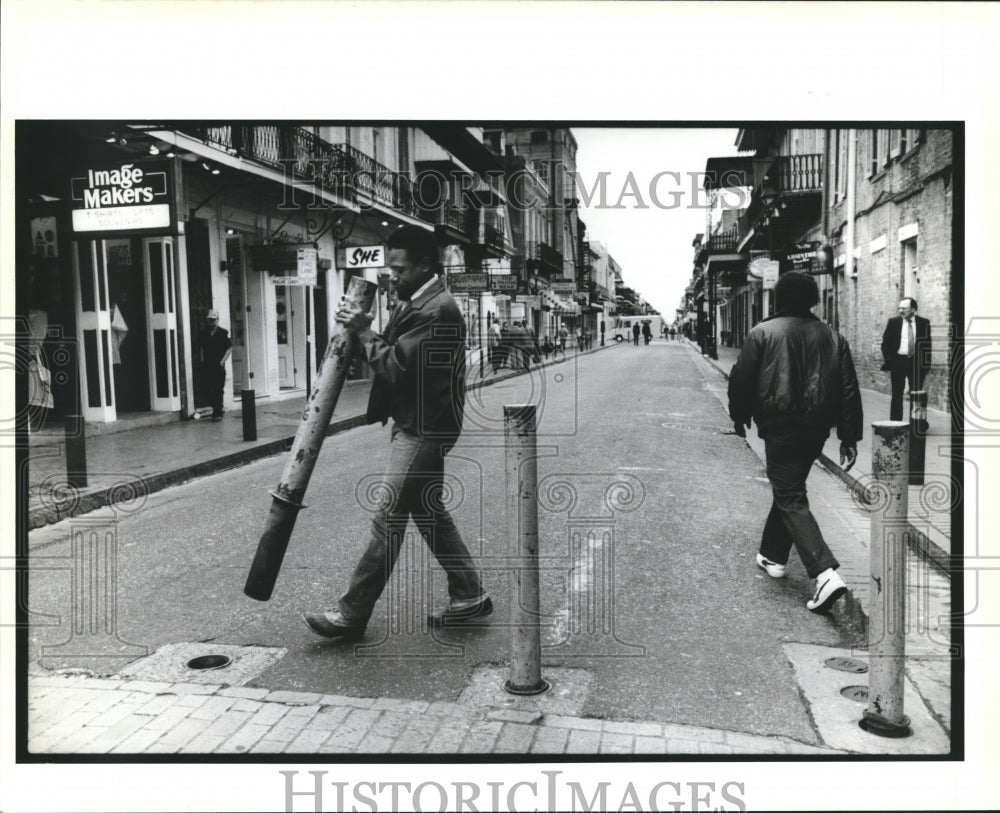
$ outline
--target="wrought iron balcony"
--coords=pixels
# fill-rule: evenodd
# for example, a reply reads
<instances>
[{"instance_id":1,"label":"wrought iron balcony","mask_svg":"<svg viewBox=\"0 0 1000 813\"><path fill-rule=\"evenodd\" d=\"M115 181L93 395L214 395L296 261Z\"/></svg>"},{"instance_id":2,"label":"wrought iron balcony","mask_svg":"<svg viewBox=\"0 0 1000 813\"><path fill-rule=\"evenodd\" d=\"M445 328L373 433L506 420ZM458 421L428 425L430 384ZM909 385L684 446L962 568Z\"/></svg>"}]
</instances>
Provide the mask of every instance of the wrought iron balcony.
<instances>
[{"instance_id":1,"label":"wrought iron balcony","mask_svg":"<svg viewBox=\"0 0 1000 813\"><path fill-rule=\"evenodd\" d=\"M712 234L709 238L707 247L710 254L730 254L736 252L741 238L741 233L738 225L735 225L728 230Z\"/></svg>"},{"instance_id":2,"label":"wrought iron balcony","mask_svg":"<svg viewBox=\"0 0 1000 813\"><path fill-rule=\"evenodd\" d=\"M528 259L532 260L537 274L545 277L561 275L563 270L562 252L558 251L548 244L538 240L533 240L528 243Z\"/></svg>"},{"instance_id":3,"label":"wrought iron balcony","mask_svg":"<svg viewBox=\"0 0 1000 813\"><path fill-rule=\"evenodd\" d=\"M489 249L501 255L504 253L505 242L503 231L495 225L485 224L483 231L483 244Z\"/></svg>"},{"instance_id":4,"label":"wrought iron balcony","mask_svg":"<svg viewBox=\"0 0 1000 813\"><path fill-rule=\"evenodd\" d=\"M411 181L407 174L393 171L351 145L329 143L314 133L296 125L256 125L230 124L207 126L181 124L178 129L210 145L281 172L286 172L290 162L295 181L313 182L346 199L356 202L359 192L373 201L412 215L417 213Z\"/></svg>"},{"instance_id":5,"label":"wrought iron balcony","mask_svg":"<svg viewBox=\"0 0 1000 813\"><path fill-rule=\"evenodd\" d=\"M823 154L807 154L803 155L779 156L767 174L779 193L791 193L820 192L823 187Z\"/></svg>"},{"instance_id":6,"label":"wrought iron balcony","mask_svg":"<svg viewBox=\"0 0 1000 813\"><path fill-rule=\"evenodd\" d=\"M467 209L454 206L448 203L446 203L433 211L433 222L437 225L448 227L454 231L467 235L469 214Z\"/></svg>"},{"instance_id":7,"label":"wrought iron balcony","mask_svg":"<svg viewBox=\"0 0 1000 813\"><path fill-rule=\"evenodd\" d=\"M295 181L314 182L337 195L352 201L356 199L349 175L350 169L347 156L317 135L301 127L290 125L255 125L233 124L210 126L201 126L182 124L178 129L212 146L283 173L287 171L290 162Z\"/></svg>"}]
</instances>

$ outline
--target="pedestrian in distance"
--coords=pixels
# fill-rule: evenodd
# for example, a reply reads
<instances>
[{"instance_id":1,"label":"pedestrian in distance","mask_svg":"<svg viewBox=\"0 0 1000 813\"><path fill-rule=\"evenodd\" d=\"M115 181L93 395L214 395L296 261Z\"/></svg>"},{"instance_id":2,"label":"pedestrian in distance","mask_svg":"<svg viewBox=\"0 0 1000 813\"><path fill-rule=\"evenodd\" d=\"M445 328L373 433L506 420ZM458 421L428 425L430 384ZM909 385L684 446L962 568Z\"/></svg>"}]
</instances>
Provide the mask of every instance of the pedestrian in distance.
<instances>
[{"instance_id":1,"label":"pedestrian in distance","mask_svg":"<svg viewBox=\"0 0 1000 813\"><path fill-rule=\"evenodd\" d=\"M881 370L890 372L891 399L889 420L898 421L903 420L903 388L908 379L910 392L921 390L931 352L930 324L928 319L916 315L917 301L911 297L906 297L898 303L898 316L888 319L882 338L881 349L884 361Z\"/></svg>"},{"instance_id":2,"label":"pedestrian in distance","mask_svg":"<svg viewBox=\"0 0 1000 813\"><path fill-rule=\"evenodd\" d=\"M537 365L541 360L541 352L536 332L530 322L526 321L523 323L526 332L527 338L528 349L531 355L532 359Z\"/></svg>"},{"instance_id":3,"label":"pedestrian in distance","mask_svg":"<svg viewBox=\"0 0 1000 813\"><path fill-rule=\"evenodd\" d=\"M558 334L559 338L560 348L565 358L566 346L568 338L568 331L564 324L561 324L559 330Z\"/></svg>"},{"instance_id":4,"label":"pedestrian in distance","mask_svg":"<svg viewBox=\"0 0 1000 813\"><path fill-rule=\"evenodd\" d=\"M495 319L491 324L487 332L488 352L488 358L495 374L501 365L500 354L500 348L502 337L499 323Z\"/></svg>"},{"instance_id":5,"label":"pedestrian in distance","mask_svg":"<svg viewBox=\"0 0 1000 813\"><path fill-rule=\"evenodd\" d=\"M676 333L676 329L672 326L669 331L669 336L671 341L675 340Z\"/></svg>"},{"instance_id":6,"label":"pedestrian in distance","mask_svg":"<svg viewBox=\"0 0 1000 813\"><path fill-rule=\"evenodd\" d=\"M444 286L434 234L417 227L405 226L392 233L387 240L388 264L399 301L382 336L370 331L372 316L358 308L341 307L335 318L357 335L374 377L367 410L367 423L393 421L389 461L382 483L384 499L372 522L369 542L335 610L302 614L309 627L320 636L337 641L360 640L395 566L410 518L447 576L449 602L443 609L428 616L428 623L435 628L466 624L491 614L493 607L468 550L441 497L444 487L444 459L460 437L465 405L465 355L466 325L460 308Z\"/></svg>"},{"instance_id":7,"label":"pedestrian in distance","mask_svg":"<svg viewBox=\"0 0 1000 813\"><path fill-rule=\"evenodd\" d=\"M223 419L223 395L226 377L225 365L231 353L232 343L227 330L219 326L219 312L213 309L206 314L207 325L199 334L199 341L202 370L202 380L207 399L212 408L212 420L217 422Z\"/></svg>"},{"instance_id":8,"label":"pedestrian in distance","mask_svg":"<svg viewBox=\"0 0 1000 813\"><path fill-rule=\"evenodd\" d=\"M809 508L805 481L833 426L840 441L840 462L846 472L855 464L858 442L863 436L863 418L860 392L848 341L810 312L820 299L815 278L802 272L788 272L780 277L774 290L776 313L755 326L748 334L728 381L729 412L738 435L744 438L752 417L765 444L766 472L774 495L755 562L772 578L784 578L791 548L795 549L816 589L806 605L812 612L825 612L848 590L837 570L839 566Z\"/></svg>"},{"instance_id":9,"label":"pedestrian in distance","mask_svg":"<svg viewBox=\"0 0 1000 813\"><path fill-rule=\"evenodd\" d=\"M547 362L549 355L554 354L555 348L550 338L546 336L543 341L540 348L542 354Z\"/></svg>"},{"instance_id":10,"label":"pedestrian in distance","mask_svg":"<svg viewBox=\"0 0 1000 813\"><path fill-rule=\"evenodd\" d=\"M638 346L639 342L639 338L641 330L640 326L638 322L637 322L632 325L633 341L634 346Z\"/></svg>"},{"instance_id":11,"label":"pedestrian in distance","mask_svg":"<svg viewBox=\"0 0 1000 813\"><path fill-rule=\"evenodd\" d=\"M642 333L645 345L649 344L652 338L652 332L650 324L647 322L643 322L642 329Z\"/></svg>"},{"instance_id":12,"label":"pedestrian in distance","mask_svg":"<svg viewBox=\"0 0 1000 813\"><path fill-rule=\"evenodd\" d=\"M510 358L512 350L512 335L510 325L505 320L501 327L501 338L498 355L499 357L499 367L505 366Z\"/></svg>"}]
</instances>

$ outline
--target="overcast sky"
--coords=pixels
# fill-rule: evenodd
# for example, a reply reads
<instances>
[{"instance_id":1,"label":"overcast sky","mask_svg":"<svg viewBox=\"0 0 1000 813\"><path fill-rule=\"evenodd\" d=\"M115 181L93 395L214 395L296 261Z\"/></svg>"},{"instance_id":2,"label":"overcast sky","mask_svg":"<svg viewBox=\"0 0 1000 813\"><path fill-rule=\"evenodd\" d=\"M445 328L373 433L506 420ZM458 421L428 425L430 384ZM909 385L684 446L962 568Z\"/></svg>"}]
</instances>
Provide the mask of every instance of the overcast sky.
<instances>
[{"instance_id":1,"label":"overcast sky","mask_svg":"<svg viewBox=\"0 0 1000 813\"><path fill-rule=\"evenodd\" d=\"M706 209L693 207L707 203L704 192L692 195L692 173L703 173L708 157L738 155L735 145L737 130L730 128L706 129L666 128L623 129L621 128L571 128L578 143L577 168L582 182L593 197L586 206L586 196L581 196L581 216L586 225L589 239L604 243L621 267L625 284L639 292L668 319L672 320L692 271L692 242L696 234L705 231ZM605 172L603 198L598 181ZM701 177L694 181L700 190Z\"/></svg>"}]
</instances>

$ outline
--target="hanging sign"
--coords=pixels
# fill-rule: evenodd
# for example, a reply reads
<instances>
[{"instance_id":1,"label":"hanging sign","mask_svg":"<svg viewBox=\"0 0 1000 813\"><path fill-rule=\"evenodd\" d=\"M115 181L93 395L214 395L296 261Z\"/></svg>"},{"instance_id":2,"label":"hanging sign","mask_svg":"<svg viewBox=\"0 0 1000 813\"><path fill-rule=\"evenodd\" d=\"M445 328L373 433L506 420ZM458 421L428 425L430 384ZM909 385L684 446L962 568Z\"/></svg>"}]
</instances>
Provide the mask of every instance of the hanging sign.
<instances>
[{"instance_id":1,"label":"hanging sign","mask_svg":"<svg viewBox=\"0 0 1000 813\"><path fill-rule=\"evenodd\" d=\"M386 256L385 247L381 245L373 246L349 246L337 250L337 268L344 269L381 268L386 266Z\"/></svg>"},{"instance_id":2,"label":"hanging sign","mask_svg":"<svg viewBox=\"0 0 1000 813\"><path fill-rule=\"evenodd\" d=\"M87 167L70 179L69 201L73 234L92 236L105 235L125 235L138 232L151 235L163 235L177 233L177 165L175 159L155 161L134 161Z\"/></svg>"},{"instance_id":3,"label":"hanging sign","mask_svg":"<svg viewBox=\"0 0 1000 813\"><path fill-rule=\"evenodd\" d=\"M302 247L297 250L297 276L301 285L315 285L317 281L317 275L318 253L315 247Z\"/></svg>"},{"instance_id":4,"label":"hanging sign","mask_svg":"<svg viewBox=\"0 0 1000 813\"><path fill-rule=\"evenodd\" d=\"M466 273L450 274L447 275L447 283L449 290L453 292L472 293L479 293L489 291L489 275L485 273L475 272L464 272Z\"/></svg>"},{"instance_id":5,"label":"hanging sign","mask_svg":"<svg viewBox=\"0 0 1000 813\"><path fill-rule=\"evenodd\" d=\"M495 275L490 275L490 286L493 291L517 291L519 286L519 280L517 276L510 274L497 274Z\"/></svg>"}]
</instances>

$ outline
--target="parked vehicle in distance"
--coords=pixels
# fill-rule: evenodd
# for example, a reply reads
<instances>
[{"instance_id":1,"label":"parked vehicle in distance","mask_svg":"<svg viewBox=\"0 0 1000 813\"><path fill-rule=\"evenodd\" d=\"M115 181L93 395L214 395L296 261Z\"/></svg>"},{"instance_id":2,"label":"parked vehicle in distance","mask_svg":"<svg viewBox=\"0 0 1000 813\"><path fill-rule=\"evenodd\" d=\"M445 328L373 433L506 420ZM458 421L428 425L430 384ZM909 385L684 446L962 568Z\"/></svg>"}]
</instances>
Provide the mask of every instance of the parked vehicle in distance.
<instances>
[{"instance_id":1,"label":"parked vehicle in distance","mask_svg":"<svg viewBox=\"0 0 1000 813\"><path fill-rule=\"evenodd\" d=\"M615 316L610 334L610 338L619 343L623 341L631 342L633 337L632 329L634 324L638 323L641 327L643 322L649 321L653 339L661 337L663 321L661 316L652 314L624 316Z\"/></svg>"}]
</instances>

